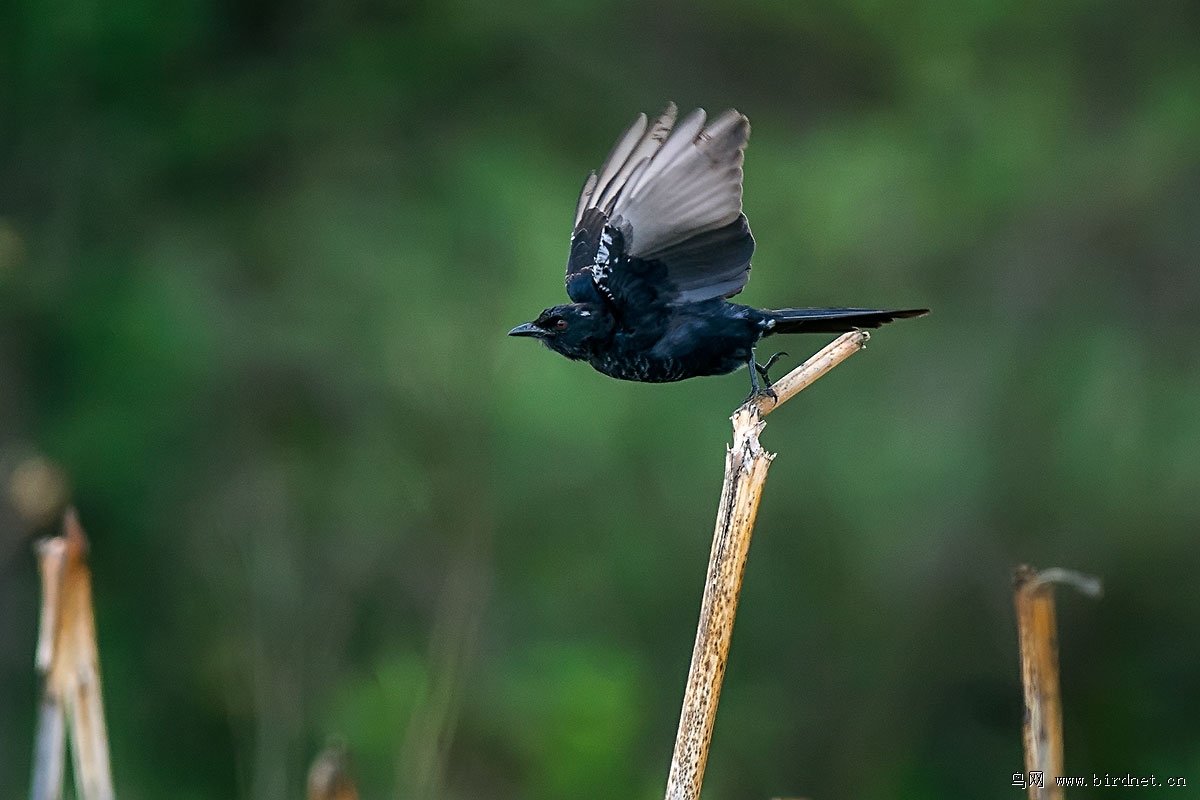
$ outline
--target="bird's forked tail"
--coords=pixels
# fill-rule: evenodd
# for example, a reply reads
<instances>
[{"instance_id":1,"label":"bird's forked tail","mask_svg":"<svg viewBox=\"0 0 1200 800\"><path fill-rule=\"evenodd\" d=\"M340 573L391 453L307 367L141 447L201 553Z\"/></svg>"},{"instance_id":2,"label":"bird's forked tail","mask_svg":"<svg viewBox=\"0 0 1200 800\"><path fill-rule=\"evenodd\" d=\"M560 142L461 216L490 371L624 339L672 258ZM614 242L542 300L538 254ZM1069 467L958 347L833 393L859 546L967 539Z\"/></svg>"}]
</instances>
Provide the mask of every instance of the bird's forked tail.
<instances>
[{"instance_id":1,"label":"bird's forked tail","mask_svg":"<svg viewBox=\"0 0 1200 800\"><path fill-rule=\"evenodd\" d=\"M765 311L774 323L768 334L791 333L841 333L863 328L877 328L896 319L919 317L928 313L929 309L886 310L861 308L789 308Z\"/></svg>"}]
</instances>

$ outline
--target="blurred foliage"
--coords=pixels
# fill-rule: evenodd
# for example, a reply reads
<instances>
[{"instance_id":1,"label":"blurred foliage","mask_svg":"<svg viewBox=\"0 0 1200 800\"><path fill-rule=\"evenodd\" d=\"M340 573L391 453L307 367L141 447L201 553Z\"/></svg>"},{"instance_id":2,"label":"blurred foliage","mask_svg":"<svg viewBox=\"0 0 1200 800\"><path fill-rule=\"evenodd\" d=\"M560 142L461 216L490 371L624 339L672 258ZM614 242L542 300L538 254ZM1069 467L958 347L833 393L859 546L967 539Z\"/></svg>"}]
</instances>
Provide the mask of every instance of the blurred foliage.
<instances>
[{"instance_id":1,"label":"blurred foliage","mask_svg":"<svg viewBox=\"0 0 1200 800\"><path fill-rule=\"evenodd\" d=\"M1200 282L1200 5L1184 2L749 2L362 2L13 0L0 13L0 477L9 488L0 512L0 797L26 793L33 726L36 581L29 541L46 528L21 513L31 474L74 501L90 534L115 778L123 798L301 797L308 763L333 735L350 748L363 797L650 798L662 791L690 651L731 409L744 394L746 374L666 386L624 385L502 334L557 301L576 190L634 114L663 104L737 106L753 120L744 202L759 244L746 303L931 305L933 316L881 330L869 348L771 420L764 443L779 453L763 502L706 781L707 797L1009 797L1020 759L1020 698L1009 570L1024 561L1103 574L1105 600L1060 602L1068 770L1200 777L1200 596L1195 587L1200 544L1200 363L1195 338ZM796 357L822 342L788 342Z\"/></svg>"}]
</instances>

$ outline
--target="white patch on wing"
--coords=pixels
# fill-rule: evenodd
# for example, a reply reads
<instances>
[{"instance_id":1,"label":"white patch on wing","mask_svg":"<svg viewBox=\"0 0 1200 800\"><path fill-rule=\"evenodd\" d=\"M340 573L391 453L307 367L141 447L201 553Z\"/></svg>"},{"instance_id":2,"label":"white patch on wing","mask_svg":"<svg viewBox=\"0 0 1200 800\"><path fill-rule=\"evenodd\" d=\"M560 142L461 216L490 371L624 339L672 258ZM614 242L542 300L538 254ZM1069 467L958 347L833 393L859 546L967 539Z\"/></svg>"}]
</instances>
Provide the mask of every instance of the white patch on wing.
<instances>
[{"instance_id":1,"label":"white patch on wing","mask_svg":"<svg viewBox=\"0 0 1200 800\"><path fill-rule=\"evenodd\" d=\"M613 299L611 291L603 284L612 271L611 256L611 250L613 243L613 236L611 227L605 226L602 231L598 247L591 270L594 282L599 290L611 299Z\"/></svg>"},{"instance_id":2,"label":"white patch on wing","mask_svg":"<svg viewBox=\"0 0 1200 800\"><path fill-rule=\"evenodd\" d=\"M594 259L593 272L599 269L608 269L610 262L610 253L613 242L611 230L607 225L602 231L596 255Z\"/></svg>"}]
</instances>

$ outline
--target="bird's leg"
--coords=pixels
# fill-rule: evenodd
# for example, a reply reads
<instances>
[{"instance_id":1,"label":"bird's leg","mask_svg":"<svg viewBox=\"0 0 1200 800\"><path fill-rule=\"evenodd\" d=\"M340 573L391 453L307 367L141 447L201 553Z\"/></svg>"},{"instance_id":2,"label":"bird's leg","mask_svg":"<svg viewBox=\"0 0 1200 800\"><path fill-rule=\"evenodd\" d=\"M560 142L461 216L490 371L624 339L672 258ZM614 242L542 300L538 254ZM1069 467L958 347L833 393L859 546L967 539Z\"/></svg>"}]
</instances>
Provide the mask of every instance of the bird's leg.
<instances>
[{"instance_id":1,"label":"bird's leg","mask_svg":"<svg viewBox=\"0 0 1200 800\"><path fill-rule=\"evenodd\" d=\"M751 381L751 392L744 402L748 402L762 396L767 396L777 400L777 395L772 387L768 371L778 358L788 354L784 352L776 353L770 357L765 365L758 365L752 348L749 364ZM767 385L764 389L759 383L759 375Z\"/></svg>"},{"instance_id":2,"label":"bird's leg","mask_svg":"<svg viewBox=\"0 0 1200 800\"><path fill-rule=\"evenodd\" d=\"M762 378L769 388L772 383L767 372L780 357L786 356L789 354L783 350L772 355L765 364L760 365L755 362L753 364L753 368Z\"/></svg>"}]
</instances>

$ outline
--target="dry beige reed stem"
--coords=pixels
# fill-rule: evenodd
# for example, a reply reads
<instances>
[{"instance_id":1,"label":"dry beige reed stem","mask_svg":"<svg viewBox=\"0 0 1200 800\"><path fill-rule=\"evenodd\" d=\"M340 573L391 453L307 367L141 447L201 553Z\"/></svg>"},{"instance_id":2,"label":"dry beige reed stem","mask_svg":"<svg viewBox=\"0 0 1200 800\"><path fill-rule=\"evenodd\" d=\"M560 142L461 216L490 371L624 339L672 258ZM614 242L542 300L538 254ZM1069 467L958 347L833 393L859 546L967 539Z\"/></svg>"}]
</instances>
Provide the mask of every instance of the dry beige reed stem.
<instances>
[{"instance_id":1,"label":"dry beige reed stem","mask_svg":"<svg viewBox=\"0 0 1200 800\"><path fill-rule=\"evenodd\" d=\"M1063 737L1062 708L1059 679L1057 627L1054 594L1054 584L1071 585L1083 594L1100 597L1101 585L1098 579L1067 570L1053 568L1039 572L1024 564L1014 572L1014 600L1017 618L1024 701L1023 733L1027 787L1030 800L1061 800L1065 794L1055 779L1063 774Z\"/></svg>"},{"instance_id":2,"label":"dry beige reed stem","mask_svg":"<svg viewBox=\"0 0 1200 800\"><path fill-rule=\"evenodd\" d=\"M62 797L66 734L70 736L77 797L81 800L112 800L114 795L102 701L90 573L86 563L87 539L73 509L65 513L63 535L40 540L37 550L43 593L35 666L45 679L35 744L31 800L57 800Z\"/></svg>"},{"instance_id":3,"label":"dry beige reed stem","mask_svg":"<svg viewBox=\"0 0 1200 800\"><path fill-rule=\"evenodd\" d=\"M733 441L727 452L725 473L702 602L699 622L665 797L669 800L697 800L700 794L748 551L763 484L774 455L762 449L758 437L765 424L762 418L863 347L869 337L863 330L844 334L773 385L776 396L749 400L732 415Z\"/></svg>"}]
</instances>

